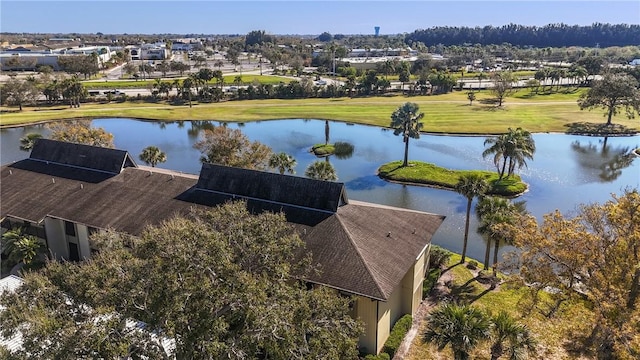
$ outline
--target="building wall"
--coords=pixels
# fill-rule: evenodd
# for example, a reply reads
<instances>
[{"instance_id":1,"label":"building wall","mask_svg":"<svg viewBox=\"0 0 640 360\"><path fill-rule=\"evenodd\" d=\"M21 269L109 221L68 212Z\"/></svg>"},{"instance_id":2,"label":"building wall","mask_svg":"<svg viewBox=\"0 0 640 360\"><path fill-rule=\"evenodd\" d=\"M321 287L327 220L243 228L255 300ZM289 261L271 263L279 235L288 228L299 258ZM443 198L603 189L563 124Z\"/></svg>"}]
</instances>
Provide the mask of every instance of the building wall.
<instances>
[{"instance_id":1,"label":"building wall","mask_svg":"<svg viewBox=\"0 0 640 360\"><path fill-rule=\"evenodd\" d=\"M365 327L364 332L359 339L359 346L361 350L366 353L377 353L377 325L379 320L377 311L378 301L365 297L357 296L355 304L355 318L361 320Z\"/></svg>"},{"instance_id":2,"label":"building wall","mask_svg":"<svg viewBox=\"0 0 640 360\"><path fill-rule=\"evenodd\" d=\"M46 217L44 220L45 226L45 230L49 247L49 250L54 259L60 260L61 259L68 259L69 255L68 243L67 243L65 235L64 223L63 220Z\"/></svg>"},{"instance_id":3,"label":"building wall","mask_svg":"<svg viewBox=\"0 0 640 360\"><path fill-rule=\"evenodd\" d=\"M365 323L365 331L359 340L359 345L362 352L378 354L382 349L390 334L392 328L396 321L406 314L415 314L422 300L422 285L427 264L425 262L428 258L429 246L427 246L417 259L413 266L408 271L401 282L386 302L382 301L378 301L363 297L357 297L354 314L358 318Z\"/></svg>"},{"instance_id":4,"label":"building wall","mask_svg":"<svg viewBox=\"0 0 640 360\"><path fill-rule=\"evenodd\" d=\"M59 260L70 260L71 256L70 249L70 243L77 245L79 260L84 260L90 258L91 252L88 229L85 225L73 223L75 235L68 235L66 229L64 220L49 217L45 217L45 229L50 251L54 259Z\"/></svg>"},{"instance_id":5,"label":"building wall","mask_svg":"<svg viewBox=\"0 0 640 360\"><path fill-rule=\"evenodd\" d=\"M83 260L90 259L91 251L89 243L89 237L88 230L86 226L81 224L76 224L76 229L77 239L80 250L80 259Z\"/></svg>"}]
</instances>

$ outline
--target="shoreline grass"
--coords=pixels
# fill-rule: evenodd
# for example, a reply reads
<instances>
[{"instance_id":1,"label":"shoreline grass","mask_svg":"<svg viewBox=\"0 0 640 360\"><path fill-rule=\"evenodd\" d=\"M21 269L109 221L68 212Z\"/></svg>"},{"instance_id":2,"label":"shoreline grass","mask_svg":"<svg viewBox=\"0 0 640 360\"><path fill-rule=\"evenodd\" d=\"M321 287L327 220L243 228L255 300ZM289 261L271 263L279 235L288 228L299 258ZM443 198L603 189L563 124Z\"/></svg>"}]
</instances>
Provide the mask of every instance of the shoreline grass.
<instances>
[{"instance_id":1,"label":"shoreline grass","mask_svg":"<svg viewBox=\"0 0 640 360\"><path fill-rule=\"evenodd\" d=\"M503 107L481 104L480 100L492 97L488 92L478 92L478 100L470 106L465 92L454 92L448 94L433 96L411 96L397 95L369 97L323 99L319 98L284 100L280 99L228 101L217 103L195 103L191 108L187 104L177 105L162 101L156 102L133 101L104 103L87 103L78 108L70 108L64 104L49 106L26 107L21 112L15 107L0 107L0 127L19 126L56 120L84 118L129 118L160 121L177 121L200 120L235 122L282 119L315 119L339 121L384 127L389 127L391 113L405 102L416 102L424 114L424 133L481 135L504 133L508 127L522 127L533 133L548 132L564 133L570 125L578 120L584 122L605 123L602 111L581 111L576 102L578 94L559 94L553 98L542 96L523 99L509 97ZM614 118L614 122L630 128L639 128L636 120L619 115Z\"/></svg>"},{"instance_id":2,"label":"shoreline grass","mask_svg":"<svg viewBox=\"0 0 640 360\"><path fill-rule=\"evenodd\" d=\"M441 167L431 163L416 161L409 161L409 166L402 168L402 161L394 161L382 165L378 170L378 175L383 179L413 185L417 185L432 186L449 190L455 191L455 187L461 175L474 173L484 177L490 185L488 195L497 195L511 197L517 196L527 191L528 187L516 173L508 178L498 179L499 175L497 172L481 170L453 170Z\"/></svg>"}]
</instances>

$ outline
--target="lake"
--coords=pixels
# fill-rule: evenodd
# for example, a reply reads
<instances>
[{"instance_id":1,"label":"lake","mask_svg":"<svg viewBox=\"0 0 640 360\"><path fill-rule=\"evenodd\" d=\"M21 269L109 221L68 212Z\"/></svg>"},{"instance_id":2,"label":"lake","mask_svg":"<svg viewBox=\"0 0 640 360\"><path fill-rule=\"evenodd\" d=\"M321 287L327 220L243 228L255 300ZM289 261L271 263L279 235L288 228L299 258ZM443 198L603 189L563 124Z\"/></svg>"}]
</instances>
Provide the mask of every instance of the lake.
<instances>
[{"instance_id":1,"label":"lake","mask_svg":"<svg viewBox=\"0 0 640 360\"><path fill-rule=\"evenodd\" d=\"M558 134L533 134L537 149L533 162L518 172L529 185L529 191L517 199L526 201L527 209L541 220L542 215L558 209L566 214L573 214L580 203L603 202L611 198L611 193L621 193L624 188L640 186L640 158L624 156L640 145L640 136L606 138L606 148L604 138ZM401 137L393 135L393 131L376 127L330 121L330 142L344 141L354 145L352 157L340 159L333 155L328 159L335 166L340 182L345 182L348 198L446 215L446 219L432 241L455 252L461 252L467 199L452 191L416 186L409 186L385 182L377 177L376 171L381 163L402 159L404 147ZM130 152L135 159L145 146L155 145L167 153L167 162L157 166L184 172L198 174L200 169L199 152L192 147L205 127L218 126L219 122L189 121L168 123L122 119L96 119L92 124L114 134L116 147ZM228 124L230 128L239 128L252 140L257 140L268 145L276 152L286 152L297 159L296 175L303 176L306 166L317 159L309 150L312 145L325 142L325 122L321 120L294 119ZM482 159L484 136L454 136L422 135L418 140L410 139L409 159L425 161L453 169L478 169L495 170L491 157ZM28 157L28 153L19 150L19 138L31 132L49 133L45 125L0 130L1 163L5 164ZM468 255L481 260L484 256L485 241L473 230L477 228L477 220L474 216L471 220Z\"/></svg>"}]
</instances>

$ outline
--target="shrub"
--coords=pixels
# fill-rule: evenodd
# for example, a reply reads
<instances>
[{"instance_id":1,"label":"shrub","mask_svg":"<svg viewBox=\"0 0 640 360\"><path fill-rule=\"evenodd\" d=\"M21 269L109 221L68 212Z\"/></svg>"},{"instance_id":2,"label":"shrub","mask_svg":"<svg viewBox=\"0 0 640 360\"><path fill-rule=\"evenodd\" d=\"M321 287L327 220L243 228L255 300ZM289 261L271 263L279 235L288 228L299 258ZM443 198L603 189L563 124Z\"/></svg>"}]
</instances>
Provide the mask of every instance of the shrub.
<instances>
[{"instance_id":1,"label":"shrub","mask_svg":"<svg viewBox=\"0 0 640 360\"><path fill-rule=\"evenodd\" d=\"M478 262L474 260L470 260L467 264L467 266L466 267L471 270L476 270L478 267Z\"/></svg>"},{"instance_id":2,"label":"shrub","mask_svg":"<svg viewBox=\"0 0 640 360\"><path fill-rule=\"evenodd\" d=\"M388 354L390 358L393 358L402 341L407 333L411 327L412 323L412 317L409 313L400 318L393 327L388 339L383 347L382 352Z\"/></svg>"},{"instance_id":3,"label":"shrub","mask_svg":"<svg viewBox=\"0 0 640 360\"><path fill-rule=\"evenodd\" d=\"M430 251L429 268L440 268L446 265L452 255L450 251L436 245L432 245Z\"/></svg>"},{"instance_id":4,"label":"shrub","mask_svg":"<svg viewBox=\"0 0 640 360\"><path fill-rule=\"evenodd\" d=\"M382 354L376 355L370 354L364 357L364 360L390 360L390 358L389 354L383 352Z\"/></svg>"},{"instance_id":5,"label":"shrub","mask_svg":"<svg viewBox=\"0 0 640 360\"><path fill-rule=\"evenodd\" d=\"M434 269L430 269L428 273L423 282L422 293L422 298L426 298L433 288L437 282L441 275L441 271L438 267Z\"/></svg>"}]
</instances>

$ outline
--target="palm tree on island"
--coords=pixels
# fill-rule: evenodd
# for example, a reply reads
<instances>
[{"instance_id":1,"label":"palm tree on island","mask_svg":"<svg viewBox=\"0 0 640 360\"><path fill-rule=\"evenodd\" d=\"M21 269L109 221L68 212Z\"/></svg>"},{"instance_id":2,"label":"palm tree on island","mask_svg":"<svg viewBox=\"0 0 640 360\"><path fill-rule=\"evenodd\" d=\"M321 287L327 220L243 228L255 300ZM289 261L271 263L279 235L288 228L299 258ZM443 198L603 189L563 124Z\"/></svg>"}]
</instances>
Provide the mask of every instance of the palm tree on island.
<instances>
[{"instance_id":1,"label":"palm tree on island","mask_svg":"<svg viewBox=\"0 0 640 360\"><path fill-rule=\"evenodd\" d=\"M532 159L536 149L535 144L531 133L521 128L513 129L509 128L507 133L494 137L487 138L483 144L489 145L482 154L483 157L494 154L494 164L499 174L499 179L503 178L506 170L507 172L507 177L511 176L514 172L516 167L520 168L527 165L525 159Z\"/></svg>"},{"instance_id":2,"label":"palm tree on island","mask_svg":"<svg viewBox=\"0 0 640 360\"><path fill-rule=\"evenodd\" d=\"M420 131L423 124L419 121L424 117L424 113L419 113L419 106L415 103L407 102L396 109L392 114L390 127L394 129L394 135L398 135L402 134L405 145L404 158L402 167L408 166L408 156L409 138L419 139L420 135Z\"/></svg>"}]
</instances>

